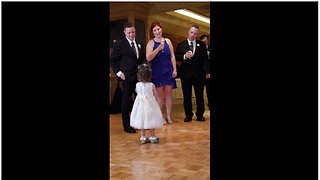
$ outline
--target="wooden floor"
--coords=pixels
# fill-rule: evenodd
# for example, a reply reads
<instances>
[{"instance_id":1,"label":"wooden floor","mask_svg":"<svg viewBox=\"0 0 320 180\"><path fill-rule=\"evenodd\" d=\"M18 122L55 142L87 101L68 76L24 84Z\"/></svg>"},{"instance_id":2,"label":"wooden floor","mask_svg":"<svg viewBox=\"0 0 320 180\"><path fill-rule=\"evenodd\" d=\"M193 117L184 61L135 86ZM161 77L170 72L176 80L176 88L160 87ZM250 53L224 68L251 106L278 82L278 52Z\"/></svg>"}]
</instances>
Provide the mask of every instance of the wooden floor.
<instances>
[{"instance_id":1,"label":"wooden floor","mask_svg":"<svg viewBox=\"0 0 320 180\"><path fill-rule=\"evenodd\" d=\"M160 138L160 142L155 144L148 143L142 145L139 140L140 136L140 132L132 134L123 132L121 114L114 114L110 115L110 180L124 179L129 180L146 180L169 179L184 180L182 179L203 180L210 179L210 112L207 108L204 115L206 122L197 122L195 115L192 122L184 122L184 113L181 101L175 100L173 107L172 119L174 120L174 124L170 125L166 125L160 129L156 129L156 136ZM149 137L148 130L146 135Z\"/></svg>"}]
</instances>

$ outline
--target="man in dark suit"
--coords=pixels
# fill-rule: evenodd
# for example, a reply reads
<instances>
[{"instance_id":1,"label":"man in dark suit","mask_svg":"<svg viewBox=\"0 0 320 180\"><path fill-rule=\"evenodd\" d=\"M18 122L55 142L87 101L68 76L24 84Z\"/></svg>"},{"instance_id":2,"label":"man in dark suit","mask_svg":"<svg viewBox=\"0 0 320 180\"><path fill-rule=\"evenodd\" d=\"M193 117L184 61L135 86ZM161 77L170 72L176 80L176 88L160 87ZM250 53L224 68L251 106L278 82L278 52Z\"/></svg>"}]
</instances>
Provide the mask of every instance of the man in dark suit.
<instances>
[{"instance_id":1,"label":"man in dark suit","mask_svg":"<svg viewBox=\"0 0 320 180\"><path fill-rule=\"evenodd\" d=\"M207 107L208 105L209 110L213 109L211 108L212 104L210 101L211 99L211 93L210 78L207 78L205 82L206 90L207 98L208 102ZM200 40L206 43L206 46L209 62L210 65L210 47L208 43L208 36L204 34L200 36Z\"/></svg>"},{"instance_id":2,"label":"man in dark suit","mask_svg":"<svg viewBox=\"0 0 320 180\"><path fill-rule=\"evenodd\" d=\"M204 94L203 96L204 89L205 79L210 78L210 74L208 57L205 43L201 41L196 39L199 32L199 28L197 25L193 25L189 30L187 40L183 41L178 44L175 52L176 60L181 62L181 74L180 74L182 89L184 100L183 102L184 104L185 117L184 122L190 122L194 114L192 111L192 86L193 86L196 98L196 111L197 121L205 121L205 118L203 116L205 110L204 101Z\"/></svg>"},{"instance_id":3,"label":"man in dark suit","mask_svg":"<svg viewBox=\"0 0 320 180\"><path fill-rule=\"evenodd\" d=\"M135 26L131 23L126 23L124 26L124 30L125 38L116 42L113 46L113 50L110 57L110 65L113 71L117 76L123 80L122 82L123 88L121 107L122 119L123 127L125 132L130 133L137 133L130 125L130 112L132 109L131 102L131 98L135 90L135 86L137 82L137 66L143 63L146 63L145 57L145 53L144 48L140 45L143 43L137 43L135 39Z\"/></svg>"}]
</instances>

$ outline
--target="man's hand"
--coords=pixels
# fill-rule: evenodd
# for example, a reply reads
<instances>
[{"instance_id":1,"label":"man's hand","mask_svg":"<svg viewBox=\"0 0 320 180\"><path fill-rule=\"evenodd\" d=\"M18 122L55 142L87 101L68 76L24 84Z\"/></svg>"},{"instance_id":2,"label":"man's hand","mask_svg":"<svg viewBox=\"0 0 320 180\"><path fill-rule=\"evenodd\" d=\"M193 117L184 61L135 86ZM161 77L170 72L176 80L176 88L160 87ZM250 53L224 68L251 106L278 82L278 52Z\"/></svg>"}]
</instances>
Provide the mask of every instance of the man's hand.
<instances>
[{"instance_id":1,"label":"man's hand","mask_svg":"<svg viewBox=\"0 0 320 180\"><path fill-rule=\"evenodd\" d=\"M125 80L125 76L124 73L121 73L120 78L123 80Z\"/></svg>"}]
</instances>

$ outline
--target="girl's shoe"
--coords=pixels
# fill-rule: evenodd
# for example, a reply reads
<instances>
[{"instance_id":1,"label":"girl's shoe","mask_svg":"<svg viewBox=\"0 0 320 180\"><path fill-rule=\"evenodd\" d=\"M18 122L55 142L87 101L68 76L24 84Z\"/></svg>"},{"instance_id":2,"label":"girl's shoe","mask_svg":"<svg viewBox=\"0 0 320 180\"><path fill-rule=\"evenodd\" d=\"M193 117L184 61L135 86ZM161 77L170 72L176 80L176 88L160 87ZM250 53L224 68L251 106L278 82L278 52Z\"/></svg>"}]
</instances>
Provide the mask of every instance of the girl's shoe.
<instances>
[{"instance_id":1,"label":"girl's shoe","mask_svg":"<svg viewBox=\"0 0 320 180\"><path fill-rule=\"evenodd\" d=\"M150 142L153 143L158 143L160 139L158 137L154 136L153 137L149 137Z\"/></svg>"},{"instance_id":2,"label":"girl's shoe","mask_svg":"<svg viewBox=\"0 0 320 180\"><path fill-rule=\"evenodd\" d=\"M148 140L145 136L142 136L140 139L140 141L142 144L147 143L147 139Z\"/></svg>"}]
</instances>

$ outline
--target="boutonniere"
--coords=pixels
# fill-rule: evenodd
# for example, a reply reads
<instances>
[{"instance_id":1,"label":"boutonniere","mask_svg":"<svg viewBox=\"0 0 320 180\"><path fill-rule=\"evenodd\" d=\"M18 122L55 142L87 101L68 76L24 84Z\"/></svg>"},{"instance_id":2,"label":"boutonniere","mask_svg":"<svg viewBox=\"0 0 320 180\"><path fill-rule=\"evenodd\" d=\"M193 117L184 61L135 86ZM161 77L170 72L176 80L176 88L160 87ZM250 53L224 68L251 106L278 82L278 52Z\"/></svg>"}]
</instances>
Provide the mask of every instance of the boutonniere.
<instances>
[{"instance_id":1,"label":"boutonniere","mask_svg":"<svg viewBox=\"0 0 320 180\"><path fill-rule=\"evenodd\" d=\"M199 44L195 44L199 47L201 45Z\"/></svg>"},{"instance_id":2,"label":"boutonniere","mask_svg":"<svg viewBox=\"0 0 320 180\"><path fill-rule=\"evenodd\" d=\"M141 50L141 45L139 44L138 45L138 46Z\"/></svg>"}]
</instances>

